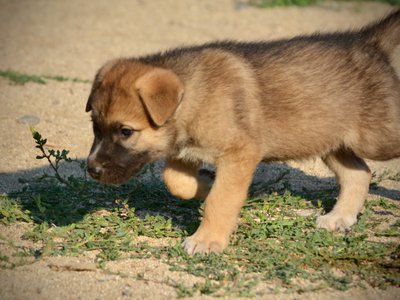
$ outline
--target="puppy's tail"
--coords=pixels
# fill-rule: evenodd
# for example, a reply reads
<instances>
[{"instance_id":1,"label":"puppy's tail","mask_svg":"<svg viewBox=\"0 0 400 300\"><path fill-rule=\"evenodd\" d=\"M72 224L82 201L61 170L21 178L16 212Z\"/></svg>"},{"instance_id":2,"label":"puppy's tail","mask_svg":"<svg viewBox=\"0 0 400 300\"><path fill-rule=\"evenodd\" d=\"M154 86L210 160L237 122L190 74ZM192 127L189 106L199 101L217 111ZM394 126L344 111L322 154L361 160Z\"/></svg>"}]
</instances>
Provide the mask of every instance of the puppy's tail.
<instances>
[{"instance_id":1,"label":"puppy's tail","mask_svg":"<svg viewBox=\"0 0 400 300\"><path fill-rule=\"evenodd\" d=\"M391 54L395 47L400 44L400 10L396 10L390 14L386 17L374 24L367 26L363 31L364 36L369 43L377 44L380 48L388 54Z\"/></svg>"}]
</instances>

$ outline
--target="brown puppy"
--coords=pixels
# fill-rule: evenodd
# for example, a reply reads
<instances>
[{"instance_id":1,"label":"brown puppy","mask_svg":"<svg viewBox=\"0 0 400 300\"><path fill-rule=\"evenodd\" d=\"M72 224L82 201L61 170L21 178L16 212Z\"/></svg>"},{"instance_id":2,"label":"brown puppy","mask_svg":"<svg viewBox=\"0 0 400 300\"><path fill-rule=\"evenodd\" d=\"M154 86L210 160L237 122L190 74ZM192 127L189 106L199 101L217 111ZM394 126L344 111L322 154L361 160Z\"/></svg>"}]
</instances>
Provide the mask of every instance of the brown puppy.
<instances>
[{"instance_id":1,"label":"brown puppy","mask_svg":"<svg viewBox=\"0 0 400 300\"><path fill-rule=\"evenodd\" d=\"M183 243L188 253L222 251L228 244L230 235L235 227L240 210L245 200L257 164L262 161L300 159L312 156L320 156L336 175L341 188L337 203L331 212L317 219L318 226L330 230L345 230L355 223L367 193L371 175L368 167L362 158L386 160L400 156L400 82L390 63L390 57L396 45L400 43L400 11L396 11L386 18L359 31L329 34L319 34L265 43L217 42L195 47L181 48L145 57L115 60L102 67L96 77L85 111L91 111L95 138L88 160L88 170L93 178L107 184L121 184L136 174L146 163L163 158L167 159L163 178L171 193L184 199L205 197L206 201L203 219L197 231ZM216 177L212 188L198 176L198 168L202 162L216 165Z\"/></svg>"}]
</instances>

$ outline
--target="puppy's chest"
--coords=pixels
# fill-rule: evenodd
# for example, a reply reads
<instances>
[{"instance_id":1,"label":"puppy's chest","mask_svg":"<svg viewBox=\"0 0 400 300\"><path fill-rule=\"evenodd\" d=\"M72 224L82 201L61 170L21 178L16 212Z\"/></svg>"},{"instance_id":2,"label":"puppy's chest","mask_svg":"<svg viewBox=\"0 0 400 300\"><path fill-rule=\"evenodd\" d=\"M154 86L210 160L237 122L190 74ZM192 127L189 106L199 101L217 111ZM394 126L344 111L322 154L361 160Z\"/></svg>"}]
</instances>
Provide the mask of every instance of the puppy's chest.
<instances>
[{"instance_id":1,"label":"puppy's chest","mask_svg":"<svg viewBox=\"0 0 400 300\"><path fill-rule=\"evenodd\" d=\"M215 160L214 154L209 150L196 146L185 146L178 150L176 154L176 158L184 161L193 162L202 162L210 164L213 164Z\"/></svg>"},{"instance_id":2,"label":"puppy's chest","mask_svg":"<svg viewBox=\"0 0 400 300\"><path fill-rule=\"evenodd\" d=\"M209 147L201 146L192 139L186 137L185 142L178 143L178 147L177 147L173 156L180 160L191 162L202 162L210 164L213 164L215 160L215 155L213 150Z\"/></svg>"},{"instance_id":3,"label":"puppy's chest","mask_svg":"<svg viewBox=\"0 0 400 300\"><path fill-rule=\"evenodd\" d=\"M180 160L190 162L201 163L214 164L216 157L215 153L216 153L211 145L209 145L207 138L199 134L196 126L192 127L193 126L181 126L180 130L178 130L174 144L172 156Z\"/></svg>"}]
</instances>

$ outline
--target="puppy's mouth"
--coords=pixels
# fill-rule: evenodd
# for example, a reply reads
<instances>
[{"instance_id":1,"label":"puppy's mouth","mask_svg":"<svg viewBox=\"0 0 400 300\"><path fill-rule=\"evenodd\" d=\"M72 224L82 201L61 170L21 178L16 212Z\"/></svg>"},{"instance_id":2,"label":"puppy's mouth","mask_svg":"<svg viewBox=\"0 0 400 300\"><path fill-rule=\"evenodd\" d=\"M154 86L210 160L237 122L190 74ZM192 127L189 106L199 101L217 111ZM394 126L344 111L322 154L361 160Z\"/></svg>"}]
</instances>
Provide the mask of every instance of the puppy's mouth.
<instances>
[{"instance_id":1,"label":"puppy's mouth","mask_svg":"<svg viewBox=\"0 0 400 300\"><path fill-rule=\"evenodd\" d=\"M100 166L100 165L93 162L88 162L88 166L87 170L90 177L99 182L103 184L109 185L118 186L125 183L138 174L149 161L148 155L143 154L137 156L122 163L109 162Z\"/></svg>"},{"instance_id":2,"label":"puppy's mouth","mask_svg":"<svg viewBox=\"0 0 400 300\"><path fill-rule=\"evenodd\" d=\"M95 172L88 168L88 172L91 178L103 184L117 186L121 185L129 181L133 177L139 173L144 167L145 163L141 163L127 169L119 167L110 167L104 168L100 171Z\"/></svg>"}]
</instances>

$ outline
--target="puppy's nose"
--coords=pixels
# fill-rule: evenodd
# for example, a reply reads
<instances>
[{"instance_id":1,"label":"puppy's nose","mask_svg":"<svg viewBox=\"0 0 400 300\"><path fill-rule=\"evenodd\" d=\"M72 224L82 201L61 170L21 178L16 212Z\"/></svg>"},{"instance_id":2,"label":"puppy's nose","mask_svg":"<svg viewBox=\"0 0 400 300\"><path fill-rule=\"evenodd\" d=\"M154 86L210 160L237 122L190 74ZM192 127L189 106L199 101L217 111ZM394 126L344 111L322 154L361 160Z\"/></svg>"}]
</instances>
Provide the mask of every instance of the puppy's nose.
<instances>
[{"instance_id":1,"label":"puppy's nose","mask_svg":"<svg viewBox=\"0 0 400 300\"><path fill-rule=\"evenodd\" d=\"M101 167L97 166L88 166L87 169L88 172L93 179L99 179L103 173L103 169Z\"/></svg>"}]
</instances>

